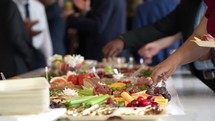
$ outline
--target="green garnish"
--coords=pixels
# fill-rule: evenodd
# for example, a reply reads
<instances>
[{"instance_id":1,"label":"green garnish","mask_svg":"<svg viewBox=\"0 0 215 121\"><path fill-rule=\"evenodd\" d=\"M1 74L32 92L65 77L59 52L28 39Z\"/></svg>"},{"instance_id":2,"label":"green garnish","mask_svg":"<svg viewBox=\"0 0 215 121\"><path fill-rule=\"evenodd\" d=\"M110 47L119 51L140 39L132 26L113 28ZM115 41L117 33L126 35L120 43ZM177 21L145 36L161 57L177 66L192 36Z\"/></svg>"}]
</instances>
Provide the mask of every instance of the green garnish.
<instances>
[{"instance_id":1,"label":"green garnish","mask_svg":"<svg viewBox=\"0 0 215 121\"><path fill-rule=\"evenodd\" d=\"M106 66L104 69L104 71L108 74L114 74L114 72L112 68L112 66Z\"/></svg>"}]
</instances>

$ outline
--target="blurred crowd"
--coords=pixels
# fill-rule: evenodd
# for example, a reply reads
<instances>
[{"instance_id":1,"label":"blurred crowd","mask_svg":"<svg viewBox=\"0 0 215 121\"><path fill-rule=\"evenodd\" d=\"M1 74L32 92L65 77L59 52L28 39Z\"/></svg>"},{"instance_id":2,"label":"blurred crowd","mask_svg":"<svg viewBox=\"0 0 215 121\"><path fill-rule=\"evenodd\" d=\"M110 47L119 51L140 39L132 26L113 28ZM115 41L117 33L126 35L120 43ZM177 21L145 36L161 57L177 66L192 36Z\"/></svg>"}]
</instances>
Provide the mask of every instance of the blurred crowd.
<instances>
[{"instance_id":1,"label":"blurred crowd","mask_svg":"<svg viewBox=\"0 0 215 121\"><path fill-rule=\"evenodd\" d=\"M49 56L56 54L64 55L67 54L81 54L87 59L92 59L100 61L105 57L112 57L119 56L124 57L128 60L129 56L135 58L136 62L139 62L140 58L144 59L145 64L154 66L161 62L169 56L173 50L178 48L185 39L190 35L197 23L195 19L196 15L200 10L199 8L202 0L187 0L193 2L184 2L185 0L101 0L0 0L0 53L1 57L0 64L0 72L3 72L7 78L23 73L39 68L44 67ZM186 20L190 24L185 27L182 22L185 22L182 13L186 16L190 16L194 18ZM196 7L190 7L193 3ZM203 67L199 67L201 71Z\"/></svg>"},{"instance_id":2,"label":"blurred crowd","mask_svg":"<svg viewBox=\"0 0 215 121\"><path fill-rule=\"evenodd\" d=\"M145 26L152 23L166 15L174 9L178 5L178 0L1 0L1 32L1 54L2 58L0 62L0 71L4 73L6 77L10 77L33 70L39 68L44 67L49 56L56 54L64 55L67 54L81 54L87 59L92 59L100 61L105 57L102 51L103 47L109 42L118 37L122 34L132 29ZM117 55L124 57L128 60L131 56L139 59L137 52L138 47L133 50L128 49L122 51ZM157 10L151 10L151 7L155 8Z\"/></svg>"}]
</instances>

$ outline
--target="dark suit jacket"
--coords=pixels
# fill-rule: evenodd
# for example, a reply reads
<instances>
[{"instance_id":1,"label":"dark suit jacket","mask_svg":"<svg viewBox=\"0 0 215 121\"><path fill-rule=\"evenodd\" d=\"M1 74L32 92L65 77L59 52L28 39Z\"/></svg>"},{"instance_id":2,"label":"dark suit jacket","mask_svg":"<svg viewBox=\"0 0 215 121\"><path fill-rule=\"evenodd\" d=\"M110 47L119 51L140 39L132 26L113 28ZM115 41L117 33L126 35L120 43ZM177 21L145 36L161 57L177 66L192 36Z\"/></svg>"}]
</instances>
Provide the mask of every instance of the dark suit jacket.
<instances>
[{"instance_id":1,"label":"dark suit jacket","mask_svg":"<svg viewBox=\"0 0 215 121\"><path fill-rule=\"evenodd\" d=\"M18 10L15 4L10 0L1 0L0 3L0 57L1 55L0 64L0 72L2 72L5 74L6 78L20 74L36 68L35 62L36 58L34 57L35 55L35 50L30 43L26 32L25 27Z\"/></svg>"},{"instance_id":2,"label":"dark suit jacket","mask_svg":"<svg viewBox=\"0 0 215 121\"><path fill-rule=\"evenodd\" d=\"M183 36L183 39L186 40L192 33L194 29L194 23L197 11L201 2L201 0L181 0L181 2L174 11L164 18L158 21L154 24L149 25L143 28L139 29L123 34L122 36L124 39L125 44L125 48L129 48L129 49L137 47L140 47L145 44L166 36L173 35L177 33L178 32L182 32Z\"/></svg>"},{"instance_id":3,"label":"dark suit jacket","mask_svg":"<svg viewBox=\"0 0 215 121\"><path fill-rule=\"evenodd\" d=\"M121 34L125 32L126 27L125 23L126 19L126 1L124 0L92 0L92 10L84 17L80 17L70 16L68 19L68 25L69 27L77 29L80 34L81 32L81 35L79 39L80 43L80 47L78 48L82 49L82 53L80 53L86 57L86 58L93 59L101 60L103 58L102 49L108 42L116 38Z\"/></svg>"},{"instance_id":4,"label":"dark suit jacket","mask_svg":"<svg viewBox=\"0 0 215 121\"><path fill-rule=\"evenodd\" d=\"M65 55L66 52L65 48L64 37L65 25L65 21L63 19L62 15L63 11L58 4L59 3L56 3L52 4L46 7L46 13L48 21L49 28L50 32L51 39L52 39L53 50L54 52L52 53L56 54Z\"/></svg>"}]
</instances>

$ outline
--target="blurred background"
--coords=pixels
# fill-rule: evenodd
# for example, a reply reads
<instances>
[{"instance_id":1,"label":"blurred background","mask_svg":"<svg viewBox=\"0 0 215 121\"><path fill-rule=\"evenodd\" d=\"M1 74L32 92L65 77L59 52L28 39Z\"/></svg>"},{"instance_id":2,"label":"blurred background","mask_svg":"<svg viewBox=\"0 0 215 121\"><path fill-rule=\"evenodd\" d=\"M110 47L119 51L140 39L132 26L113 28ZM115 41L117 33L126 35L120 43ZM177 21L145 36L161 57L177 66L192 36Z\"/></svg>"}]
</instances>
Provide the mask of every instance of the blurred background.
<instances>
[{"instance_id":1,"label":"blurred background","mask_svg":"<svg viewBox=\"0 0 215 121\"><path fill-rule=\"evenodd\" d=\"M179 0L1 0L1 23L0 21L1 27L0 35L1 41L1 56L5 58L0 60L0 71L5 73L6 78L23 73L39 68L44 67L48 58L49 57L54 54L66 55L67 54L81 54L87 59L91 59L101 61L104 57L102 49L107 43L117 38L122 34L135 29L140 28L153 23L167 15L176 8L179 3ZM167 57L173 49L177 48L181 44L178 41L173 47L159 53L152 58L152 62L148 65L156 65ZM138 63L140 58L143 58L137 52L139 48L136 49L124 50L117 56L125 57L127 61L132 57Z\"/></svg>"}]
</instances>

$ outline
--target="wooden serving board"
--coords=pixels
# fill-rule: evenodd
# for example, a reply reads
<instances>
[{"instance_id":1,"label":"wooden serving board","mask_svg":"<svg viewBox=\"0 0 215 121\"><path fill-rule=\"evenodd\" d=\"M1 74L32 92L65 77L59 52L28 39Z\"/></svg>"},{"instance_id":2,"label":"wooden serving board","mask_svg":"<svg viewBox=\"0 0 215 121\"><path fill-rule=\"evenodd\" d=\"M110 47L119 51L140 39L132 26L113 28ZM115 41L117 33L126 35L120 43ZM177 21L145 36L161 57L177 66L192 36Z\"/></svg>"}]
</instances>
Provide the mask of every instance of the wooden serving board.
<instances>
[{"instance_id":1,"label":"wooden serving board","mask_svg":"<svg viewBox=\"0 0 215 121\"><path fill-rule=\"evenodd\" d=\"M174 86L174 83L171 77L167 81L166 85L169 92L172 96L172 98L168 105L164 108L164 112L162 114L156 115L121 115L123 111L128 111L129 108L128 107L124 107L120 108L113 112L113 114L100 116L81 116L79 117L67 115L67 116L70 120L71 121L95 121L95 120L99 121L103 121L108 120L106 121L119 120L128 120L132 121L136 120L153 121L158 121L160 118L165 117L177 115L183 115L185 114L183 108L181 104L176 90Z\"/></svg>"},{"instance_id":2,"label":"wooden serving board","mask_svg":"<svg viewBox=\"0 0 215 121\"><path fill-rule=\"evenodd\" d=\"M194 42L198 45L198 46L203 47L215 48L215 41L202 41L190 40Z\"/></svg>"}]
</instances>

